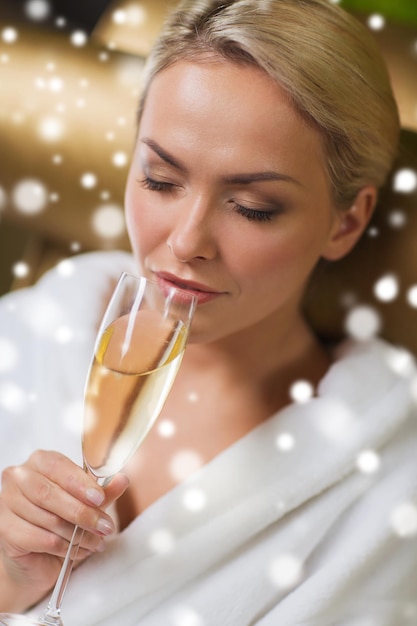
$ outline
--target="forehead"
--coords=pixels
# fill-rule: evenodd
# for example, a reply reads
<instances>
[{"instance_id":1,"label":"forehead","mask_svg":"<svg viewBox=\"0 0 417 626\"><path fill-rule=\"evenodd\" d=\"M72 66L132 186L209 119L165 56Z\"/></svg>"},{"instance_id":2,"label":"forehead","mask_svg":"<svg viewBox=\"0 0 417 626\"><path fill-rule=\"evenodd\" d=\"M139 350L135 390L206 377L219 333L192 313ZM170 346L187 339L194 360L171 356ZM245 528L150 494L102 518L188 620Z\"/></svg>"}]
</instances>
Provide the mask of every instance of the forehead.
<instances>
[{"instance_id":1,"label":"forehead","mask_svg":"<svg viewBox=\"0 0 417 626\"><path fill-rule=\"evenodd\" d=\"M262 70L254 66L213 58L197 62L179 61L165 69L155 76L149 88L139 128L140 134L151 135L180 149L187 146L192 151L209 151L220 158L227 154L229 159L263 160L263 166L307 167L312 160L322 162L321 136L297 112L283 88Z\"/></svg>"},{"instance_id":2,"label":"forehead","mask_svg":"<svg viewBox=\"0 0 417 626\"><path fill-rule=\"evenodd\" d=\"M269 111L274 115L276 111L276 107L285 108L291 116L295 116L296 112L283 88L265 72L256 66L248 64L239 64L213 55L200 58L194 61L181 60L165 68L154 77L150 84L144 108L148 108L149 99L155 107L155 98L159 98L163 94L169 96L167 100L158 102L160 107L176 105L181 105L188 109L189 113L204 109L204 103L208 104L205 110L212 111L214 102L218 104L213 111L218 114L222 113L221 117L225 116L232 110L236 113L242 112L242 117L254 112L265 117Z\"/></svg>"}]
</instances>

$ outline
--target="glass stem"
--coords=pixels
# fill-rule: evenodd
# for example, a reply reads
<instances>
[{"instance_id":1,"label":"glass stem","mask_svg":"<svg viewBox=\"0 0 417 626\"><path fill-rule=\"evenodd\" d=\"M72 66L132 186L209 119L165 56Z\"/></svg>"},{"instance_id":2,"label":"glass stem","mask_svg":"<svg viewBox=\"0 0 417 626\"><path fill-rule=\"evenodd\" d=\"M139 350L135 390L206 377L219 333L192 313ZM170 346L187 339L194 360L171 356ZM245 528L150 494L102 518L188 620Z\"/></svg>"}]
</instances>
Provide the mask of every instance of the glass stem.
<instances>
[{"instance_id":1,"label":"glass stem","mask_svg":"<svg viewBox=\"0 0 417 626\"><path fill-rule=\"evenodd\" d=\"M40 623L46 626L64 626L60 616L61 612L61 606L68 582L84 531L81 527L75 526L71 540L59 575L50 599L47 608L39 619Z\"/></svg>"},{"instance_id":2,"label":"glass stem","mask_svg":"<svg viewBox=\"0 0 417 626\"><path fill-rule=\"evenodd\" d=\"M61 615L61 607L63 599L78 551L80 545L85 531L78 526L75 526L67 552L56 583L46 609L38 619L39 623L45 626L63 626ZM111 480L112 476L96 478L98 485L105 488ZM88 472L86 465L84 465L84 471Z\"/></svg>"}]
</instances>

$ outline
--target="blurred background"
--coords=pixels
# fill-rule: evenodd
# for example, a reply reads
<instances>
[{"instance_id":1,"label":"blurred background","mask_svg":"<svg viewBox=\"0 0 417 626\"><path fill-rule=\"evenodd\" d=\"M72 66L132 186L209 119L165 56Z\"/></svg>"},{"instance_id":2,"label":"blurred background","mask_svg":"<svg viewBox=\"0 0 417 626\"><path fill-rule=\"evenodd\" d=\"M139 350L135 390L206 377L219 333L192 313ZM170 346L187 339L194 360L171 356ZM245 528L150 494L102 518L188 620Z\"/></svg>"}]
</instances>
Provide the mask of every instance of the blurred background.
<instances>
[{"instance_id":1,"label":"blurred background","mask_svg":"<svg viewBox=\"0 0 417 626\"><path fill-rule=\"evenodd\" d=\"M123 193L129 159L135 136L135 112L140 93L143 63L165 16L177 0L89 0L81 3L70 0L0 0L0 294L30 284L56 261L78 253L98 249L129 249L123 214ZM318 327L337 333L348 308L360 304L376 309L387 338L417 348L417 275L417 2L411 0L340 0L339 4L356 15L373 33L387 62L400 110L403 132L401 153L381 198L381 206L363 242L350 262L322 272L311 291L307 306Z\"/></svg>"}]
</instances>

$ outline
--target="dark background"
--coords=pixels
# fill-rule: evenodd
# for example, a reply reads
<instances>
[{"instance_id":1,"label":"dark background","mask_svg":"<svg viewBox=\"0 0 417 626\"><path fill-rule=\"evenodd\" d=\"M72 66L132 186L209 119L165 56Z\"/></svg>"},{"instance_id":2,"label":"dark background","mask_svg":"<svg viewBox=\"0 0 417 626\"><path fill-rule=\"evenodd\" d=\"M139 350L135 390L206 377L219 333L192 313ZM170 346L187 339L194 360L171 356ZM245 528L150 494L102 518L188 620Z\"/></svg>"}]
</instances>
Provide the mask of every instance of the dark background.
<instances>
[{"instance_id":1,"label":"dark background","mask_svg":"<svg viewBox=\"0 0 417 626\"><path fill-rule=\"evenodd\" d=\"M87 32L91 31L97 22L105 7L111 4L111 0L50 0L53 7L53 13L48 21L52 24L55 17L62 16L67 18L69 27L83 27ZM366 14L379 13L402 24L417 26L417 0L340 0L340 4L344 8ZM24 17L24 8L25 0L0 0L0 20L3 14L19 14ZM44 26L49 22L43 22Z\"/></svg>"},{"instance_id":2,"label":"dark background","mask_svg":"<svg viewBox=\"0 0 417 626\"><path fill-rule=\"evenodd\" d=\"M85 0L81 2L74 0L52 0L51 4L53 11L50 16L46 21L42 21L42 26L54 25L54 20L58 17L65 17L67 20L67 26L71 28L80 27L90 33L103 11L111 2L111 0ZM22 19L26 19L24 10L25 0L0 0L0 17L8 15L14 15Z\"/></svg>"}]
</instances>

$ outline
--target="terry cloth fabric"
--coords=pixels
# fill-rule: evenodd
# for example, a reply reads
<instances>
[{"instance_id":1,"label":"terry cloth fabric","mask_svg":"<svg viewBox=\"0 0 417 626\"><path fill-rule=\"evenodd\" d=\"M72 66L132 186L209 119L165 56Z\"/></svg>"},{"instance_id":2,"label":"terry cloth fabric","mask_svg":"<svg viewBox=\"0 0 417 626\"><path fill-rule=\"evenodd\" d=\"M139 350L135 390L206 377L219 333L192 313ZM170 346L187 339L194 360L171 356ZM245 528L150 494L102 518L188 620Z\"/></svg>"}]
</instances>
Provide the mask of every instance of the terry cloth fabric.
<instances>
[{"instance_id":1,"label":"terry cloth fabric","mask_svg":"<svg viewBox=\"0 0 417 626\"><path fill-rule=\"evenodd\" d=\"M124 531L108 541L107 550L90 558L72 574L63 605L64 622L71 626L403 626L417 626L417 431L416 406L412 391L416 377L414 364L391 345L377 339L362 343L347 342L339 348L333 364L319 385L317 397L286 407L222 453L144 511ZM3 407L0 422L1 465L20 462L36 447L57 448L75 459L79 456L82 390L107 286L124 269L132 269L132 259L126 254L106 253L74 258L72 275L54 270L35 287L6 297L0 305L0 326L17 348L17 358L0 381L0 403ZM40 309L51 317L30 315ZM44 602L30 613L35 616L44 607Z\"/></svg>"}]
</instances>

